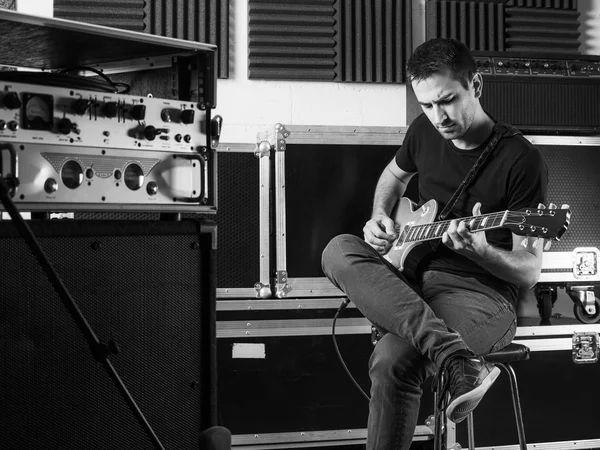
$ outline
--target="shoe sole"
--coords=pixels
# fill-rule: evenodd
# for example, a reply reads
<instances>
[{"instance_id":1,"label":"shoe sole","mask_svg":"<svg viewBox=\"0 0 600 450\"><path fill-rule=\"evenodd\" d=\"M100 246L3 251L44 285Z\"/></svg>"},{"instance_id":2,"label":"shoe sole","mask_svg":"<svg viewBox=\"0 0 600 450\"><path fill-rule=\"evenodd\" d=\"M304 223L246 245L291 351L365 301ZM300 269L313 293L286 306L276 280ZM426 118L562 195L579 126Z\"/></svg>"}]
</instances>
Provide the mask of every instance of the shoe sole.
<instances>
[{"instance_id":1,"label":"shoe sole","mask_svg":"<svg viewBox=\"0 0 600 450\"><path fill-rule=\"evenodd\" d=\"M487 391L492 385L500 374L500 369L497 367L493 367L489 374L478 387L459 397L449 404L446 411L447 417L455 423L459 423L465 419L476 407Z\"/></svg>"}]
</instances>

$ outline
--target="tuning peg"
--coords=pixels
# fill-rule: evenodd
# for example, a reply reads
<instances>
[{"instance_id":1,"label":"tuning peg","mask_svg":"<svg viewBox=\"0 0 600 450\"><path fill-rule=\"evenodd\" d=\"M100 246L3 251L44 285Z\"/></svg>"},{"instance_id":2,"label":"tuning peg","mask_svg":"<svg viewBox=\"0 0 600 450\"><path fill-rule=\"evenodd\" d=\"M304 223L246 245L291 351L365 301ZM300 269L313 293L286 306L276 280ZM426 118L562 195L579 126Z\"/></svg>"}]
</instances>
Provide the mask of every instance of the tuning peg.
<instances>
[{"instance_id":1,"label":"tuning peg","mask_svg":"<svg viewBox=\"0 0 600 450\"><path fill-rule=\"evenodd\" d=\"M547 241L544 246L544 251L548 251L550 249L552 242L551 240L547 240Z\"/></svg>"},{"instance_id":2,"label":"tuning peg","mask_svg":"<svg viewBox=\"0 0 600 450\"><path fill-rule=\"evenodd\" d=\"M561 207L561 209L569 209L570 206L567 204L562 204Z\"/></svg>"},{"instance_id":3,"label":"tuning peg","mask_svg":"<svg viewBox=\"0 0 600 450\"><path fill-rule=\"evenodd\" d=\"M537 249L537 248L539 244L540 238L537 238L533 243L532 245L533 249Z\"/></svg>"},{"instance_id":4,"label":"tuning peg","mask_svg":"<svg viewBox=\"0 0 600 450\"><path fill-rule=\"evenodd\" d=\"M525 248L527 248L527 247L529 243L529 239L530 238L526 237L521 241L521 245Z\"/></svg>"}]
</instances>

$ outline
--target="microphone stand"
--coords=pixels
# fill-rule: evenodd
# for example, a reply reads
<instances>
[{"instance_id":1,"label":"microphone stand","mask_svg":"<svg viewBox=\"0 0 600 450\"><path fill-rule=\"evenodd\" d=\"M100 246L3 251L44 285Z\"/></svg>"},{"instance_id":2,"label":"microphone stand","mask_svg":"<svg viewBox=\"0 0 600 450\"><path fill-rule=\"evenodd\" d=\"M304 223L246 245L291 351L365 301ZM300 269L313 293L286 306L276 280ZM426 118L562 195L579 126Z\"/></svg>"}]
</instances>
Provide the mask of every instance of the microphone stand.
<instances>
[{"instance_id":1,"label":"microphone stand","mask_svg":"<svg viewBox=\"0 0 600 450\"><path fill-rule=\"evenodd\" d=\"M118 349L115 343L104 344L100 341L89 324L52 265L29 226L20 214L11 197L13 196L19 183L15 176L11 175L6 179L0 172L0 199L5 209L9 214L14 224L42 268L58 295L88 342L92 354L97 361L101 363L144 429L148 437L157 449L164 450L163 446L108 358L111 353L118 353Z\"/></svg>"}]
</instances>

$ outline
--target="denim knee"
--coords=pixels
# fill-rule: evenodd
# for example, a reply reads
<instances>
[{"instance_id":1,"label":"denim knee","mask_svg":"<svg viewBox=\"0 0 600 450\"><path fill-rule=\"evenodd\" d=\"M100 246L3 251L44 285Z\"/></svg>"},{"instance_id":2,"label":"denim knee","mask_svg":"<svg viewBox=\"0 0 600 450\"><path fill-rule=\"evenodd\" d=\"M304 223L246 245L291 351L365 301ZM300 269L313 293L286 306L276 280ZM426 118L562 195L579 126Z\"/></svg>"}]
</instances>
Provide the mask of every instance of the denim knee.
<instances>
[{"instance_id":1,"label":"denim knee","mask_svg":"<svg viewBox=\"0 0 600 450\"><path fill-rule=\"evenodd\" d=\"M347 266L345 259L347 252L352 246L357 244L362 245L362 239L354 235L348 234L344 234L333 237L323 251L321 262L323 272L327 275L331 274L331 271L342 267L342 268Z\"/></svg>"},{"instance_id":2,"label":"denim knee","mask_svg":"<svg viewBox=\"0 0 600 450\"><path fill-rule=\"evenodd\" d=\"M398 386L416 389L420 392L420 387L432 372L433 363L415 348L399 337L390 333L386 333L379 341L376 345L369 361L369 373L373 385L391 383Z\"/></svg>"}]
</instances>

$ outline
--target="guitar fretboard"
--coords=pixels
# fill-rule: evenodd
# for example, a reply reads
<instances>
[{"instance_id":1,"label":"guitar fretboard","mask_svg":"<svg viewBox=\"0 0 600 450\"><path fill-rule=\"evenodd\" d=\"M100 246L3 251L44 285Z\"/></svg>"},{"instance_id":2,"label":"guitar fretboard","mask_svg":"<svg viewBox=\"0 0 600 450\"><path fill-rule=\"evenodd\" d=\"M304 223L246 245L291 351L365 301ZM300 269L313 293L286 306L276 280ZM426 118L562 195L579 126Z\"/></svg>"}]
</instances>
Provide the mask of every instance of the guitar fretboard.
<instances>
[{"instance_id":1,"label":"guitar fretboard","mask_svg":"<svg viewBox=\"0 0 600 450\"><path fill-rule=\"evenodd\" d=\"M447 231L451 223L451 220L435 222L419 225L405 225L397 242L409 243L414 242L419 242L441 238L444 232ZM478 232L503 227L508 211L494 213L463 218L460 221L466 222L471 232Z\"/></svg>"}]
</instances>

